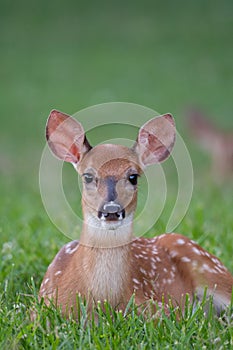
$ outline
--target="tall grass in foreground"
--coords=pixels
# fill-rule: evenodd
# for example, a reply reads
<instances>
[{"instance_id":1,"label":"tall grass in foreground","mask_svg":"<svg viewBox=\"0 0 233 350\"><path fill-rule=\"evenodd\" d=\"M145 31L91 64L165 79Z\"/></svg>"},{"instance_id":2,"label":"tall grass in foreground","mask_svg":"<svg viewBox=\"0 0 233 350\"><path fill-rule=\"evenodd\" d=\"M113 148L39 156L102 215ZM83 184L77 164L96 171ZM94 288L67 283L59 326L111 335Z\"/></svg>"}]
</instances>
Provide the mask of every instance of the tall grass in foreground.
<instances>
[{"instance_id":1,"label":"tall grass in foreground","mask_svg":"<svg viewBox=\"0 0 233 350\"><path fill-rule=\"evenodd\" d=\"M206 306L206 300L195 305L189 303L188 298L183 315L178 308L171 309L169 317L165 315L162 307L154 317L147 317L145 313L138 314L133 298L131 299L125 312L115 312L106 301L104 313L98 304L96 308L97 321L95 316L88 317L85 304L80 299L78 304L80 309L78 322L63 318L57 309L44 307L43 302L37 304L33 298L30 303L25 296L18 296L12 308L7 311L5 296L1 296L1 330L5 329L4 335L0 339L1 349L99 349L161 349L165 348L172 349L230 349L233 344L232 313L232 307L221 317L217 318L213 311L211 303ZM30 322L28 306L33 305L37 313L34 321Z\"/></svg>"}]
</instances>

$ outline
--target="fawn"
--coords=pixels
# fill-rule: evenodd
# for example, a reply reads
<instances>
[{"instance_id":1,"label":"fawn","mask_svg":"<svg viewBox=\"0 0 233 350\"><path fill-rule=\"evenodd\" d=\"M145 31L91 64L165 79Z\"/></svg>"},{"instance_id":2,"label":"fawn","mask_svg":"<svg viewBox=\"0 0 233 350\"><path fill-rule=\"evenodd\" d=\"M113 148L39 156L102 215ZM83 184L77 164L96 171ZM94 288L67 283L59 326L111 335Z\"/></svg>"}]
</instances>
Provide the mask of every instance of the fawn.
<instances>
[{"instance_id":1,"label":"fawn","mask_svg":"<svg viewBox=\"0 0 233 350\"><path fill-rule=\"evenodd\" d=\"M227 132L220 129L212 122L201 112L197 110L190 110L188 114L188 124L190 131L195 139L200 145L209 155L211 157L212 167L212 175L214 179L218 182L223 182L228 179L233 178L233 131Z\"/></svg>"},{"instance_id":2,"label":"fawn","mask_svg":"<svg viewBox=\"0 0 233 350\"><path fill-rule=\"evenodd\" d=\"M195 295L201 300L207 287L207 294L213 296L213 304L218 313L230 304L233 284L233 277L223 264L215 257L200 247L193 241L179 234L164 234L151 239L143 238L137 238L133 236L133 219L137 201L137 181L146 166L163 161L169 156L175 141L175 126L173 118L169 113L149 120L139 131L136 143L130 148L121 145L107 144L101 144L92 148L85 135L82 125L71 117L53 109L48 119L46 130L48 144L55 156L64 161L72 163L80 175L83 181L82 207L84 218L80 241L73 241L65 245L58 253L48 268L40 288L39 297L44 299L46 304L53 302L56 306L61 308L64 315L69 314L76 306L77 294L85 298L91 307L98 301L103 302L107 300L114 309L124 309L134 293L136 305L144 305L151 299L159 303L163 302L166 308L170 301L175 305L180 305L183 309L186 293L192 301Z\"/></svg>"}]
</instances>

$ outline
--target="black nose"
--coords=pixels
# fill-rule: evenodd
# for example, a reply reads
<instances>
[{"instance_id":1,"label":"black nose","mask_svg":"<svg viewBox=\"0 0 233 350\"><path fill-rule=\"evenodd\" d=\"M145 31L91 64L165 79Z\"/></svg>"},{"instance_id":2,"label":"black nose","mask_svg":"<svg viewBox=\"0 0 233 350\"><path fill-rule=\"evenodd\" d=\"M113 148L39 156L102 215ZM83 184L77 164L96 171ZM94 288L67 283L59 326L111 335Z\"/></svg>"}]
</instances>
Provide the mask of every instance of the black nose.
<instances>
[{"instance_id":1,"label":"black nose","mask_svg":"<svg viewBox=\"0 0 233 350\"><path fill-rule=\"evenodd\" d=\"M112 201L105 203L102 207L98 212L98 215L99 219L103 220L112 221L117 220L121 220L125 218L125 210L118 204Z\"/></svg>"}]
</instances>

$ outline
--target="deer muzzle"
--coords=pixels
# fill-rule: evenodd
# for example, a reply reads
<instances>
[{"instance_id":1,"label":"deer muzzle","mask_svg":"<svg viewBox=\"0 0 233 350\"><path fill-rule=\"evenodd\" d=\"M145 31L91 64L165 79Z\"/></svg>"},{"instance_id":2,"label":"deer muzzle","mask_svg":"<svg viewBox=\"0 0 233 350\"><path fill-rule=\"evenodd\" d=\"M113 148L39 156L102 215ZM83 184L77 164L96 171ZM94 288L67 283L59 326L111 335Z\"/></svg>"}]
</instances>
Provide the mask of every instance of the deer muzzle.
<instances>
[{"instance_id":1,"label":"deer muzzle","mask_svg":"<svg viewBox=\"0 0 233 350\"><path fill-rule=\"evenodd\" d=\"M120 207L122 206L112 201L109 202L105 203L98 212L98 218L102 220L109 221L116 221L123 220L125 217L125 212L124 208Z\"/></svg>"}]
</instances>

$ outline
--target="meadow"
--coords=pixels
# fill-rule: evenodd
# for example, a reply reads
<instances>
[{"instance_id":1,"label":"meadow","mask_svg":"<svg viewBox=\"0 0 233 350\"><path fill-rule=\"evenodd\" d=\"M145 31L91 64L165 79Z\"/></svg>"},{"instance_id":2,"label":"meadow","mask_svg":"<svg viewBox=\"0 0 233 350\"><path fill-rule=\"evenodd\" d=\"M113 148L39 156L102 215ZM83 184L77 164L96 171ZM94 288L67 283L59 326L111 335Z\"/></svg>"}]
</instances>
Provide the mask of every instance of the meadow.
<instances>
[{"instance_id":1,"label":"meadow","mask_svg":"<svg viewBox=\"0 0 233 350\"><path fill-rule=\"evenodd\" d=\"M187 300L187 307L179 322L172 311L170 319L163 314L155 321L138 314L132 298L125 313L116 313L106 304L106 314L99 310L99 324L87 319L85 304L80 299L81 311L79 323L63 318L59 311L52 308L46 308L36 299L40 284L47 267L59 249L68 240L51 222L43 206L39 188L39 165L45 142L44 129L47 117L51 109L55 108L71 114L91 105L115 101L128 102L144 105L161 113L171 112L176 120L177 128L189 150L193 162L194 176L193 196L187 213L175 231L186 235L220 258L233 274L233 249L232 182L216 185L210 175L210 160L192 140L186 127L185 118L185 109L193 105L203 108L218 125L226 130L232 128L233 64L233 4L230 0L218 1L141 1L95 2L89 5L80 1L50 1L30 2L26 0L13 3L3 0L0 4L0 94L1 98L0 159L0 349L226 349L233 347L232 306L223 317L217 318L211 308L207 317L204 313L205 300L194 310ZM148 234L155 235L162 233L166 226L167 214L166 209ZM72 195L72 185L67 179L69 185L67 189L74 207L80 210L80 204ZM39 311L35 321L30 321L30 310L33 306ZM173 190L168 196L168 211L174 203ZM67 177L76 181L67 166Z\"/></svg>"}]
</instances>

